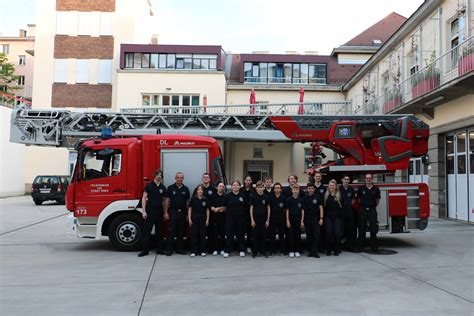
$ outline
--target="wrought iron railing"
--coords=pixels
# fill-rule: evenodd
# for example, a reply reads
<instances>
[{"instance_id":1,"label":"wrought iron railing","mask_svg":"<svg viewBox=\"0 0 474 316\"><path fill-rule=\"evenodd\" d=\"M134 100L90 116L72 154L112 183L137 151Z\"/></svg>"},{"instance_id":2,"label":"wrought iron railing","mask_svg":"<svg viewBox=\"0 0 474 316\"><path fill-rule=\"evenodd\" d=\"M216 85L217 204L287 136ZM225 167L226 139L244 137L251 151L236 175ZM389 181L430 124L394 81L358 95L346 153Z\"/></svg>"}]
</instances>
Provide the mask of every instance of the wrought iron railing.
<instances>
[{"instance_id":1,"label":"wrought iron railing","mask_svg":"<svg viewBox=\"0 0 474 316\"><path fill-rule=\"evenodd\" d=\"M442 89L444 85L473 71L474 69L474 37L470 36L467 40L446 52L406 79L399 84L394 86L390 89L386 89L382 94L376 96L371 100L369 95L369 101L355 110L356 113L373 114L381 114L390 113L398 108L435 90Z\"/></svg>"}]
</instances>

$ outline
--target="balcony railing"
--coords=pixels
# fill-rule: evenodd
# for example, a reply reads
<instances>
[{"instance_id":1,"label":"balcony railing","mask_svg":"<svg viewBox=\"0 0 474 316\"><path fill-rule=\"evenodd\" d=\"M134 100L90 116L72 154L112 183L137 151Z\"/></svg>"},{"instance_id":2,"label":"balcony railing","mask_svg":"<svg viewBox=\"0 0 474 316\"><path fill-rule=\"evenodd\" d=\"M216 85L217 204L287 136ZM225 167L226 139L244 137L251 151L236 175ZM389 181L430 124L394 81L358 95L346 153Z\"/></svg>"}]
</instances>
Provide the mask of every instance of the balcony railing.
<instances>
[{"instance_id":1,"label":"balcony railing","mask_svg":"<svg viewBox=\"0 0 474 316\"><path fill-rule=\"evenodd\" d=\"M146 106L135 108L123 108L119 111L126 113L147 113L171 115L175 114L182 115L246 115L251 116L272 115L276 116L281 115L300 115L305 116L347 114L352 114L351 102L342 101L340 102L317 102L295 103L270 103L235 105L219 105L197 106L193 105L189 106Z\"/></svg>"},{"instance_id":2,"label":"balcony railing","mask_svg":"<svg viewBox=\"0 0 474 316\"><path fill-rule=\"evenodd\" d=\"M383 94L377 96L355 111L356 113L375 114L382 114L389 113L416 99L421 98L425 95L431 92L441 88L446 84L474 70L474 37L470 36L467 40L448 51L397 85L390 89L385 90Z\"/></svg>"},{"instance_id":3,"label":"balcony railing","mask_svg":"<svg viewBox=\"0 0 474 316\"><path fill-rule=\"evenodd\" d=\"M307 84L314 85L326 85L326 78L302 78L280 77L259 77L246 76L244 79L244 83L249 84L302 84L309 85Z\"/></svg>"},{"instance_id":4,"label":"balcony railing","mask_svg":"<svg viewBox=\"0 0 474 316\"><path fill-rule=\"evenodd\" d=\"M11 108L18 108L22 107L25 108L31 108L31 102L27 100L23 99L11 94L3 93L5 92L0 92L0 105L3 106Z\"/></svg>"}]
</instances>

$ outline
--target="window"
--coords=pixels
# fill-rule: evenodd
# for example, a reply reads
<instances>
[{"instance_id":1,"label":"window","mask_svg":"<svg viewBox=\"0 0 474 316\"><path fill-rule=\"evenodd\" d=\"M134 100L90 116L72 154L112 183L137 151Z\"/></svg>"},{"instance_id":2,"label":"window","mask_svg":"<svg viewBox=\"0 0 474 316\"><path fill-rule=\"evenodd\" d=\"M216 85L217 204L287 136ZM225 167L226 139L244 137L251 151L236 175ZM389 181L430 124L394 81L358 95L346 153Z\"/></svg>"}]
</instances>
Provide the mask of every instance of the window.
<instances>
[{"instance_id":1,"label":"window","mask_svg":"<svg viewBox=\"0 0 474 316\"><path fill-rule=\"evenodd\" d=\"M163 69L167 67L167 55L165 54L159 54L159 59L158 68L159 68Z\"/></svg>"},{"instance_id":2,"label":"window","mask_svg":"<svg viewBox=\"0 0 474 316\"><path fill-rule=\"evenodd\" d=\"M68 60L66 59L55 59L54 62L54 82L57 82L66 83L68 78Z\"/></svg>"},{"instance_id":3,"label":"window","mask_svg":"<svg viewBox=\"0 0 474 316\"><path fill-rule=\"evenodd\" d=\"M453 49L451 53L451 64L452 68L457 67L459 53L458 50L458 45L464 42L465 38L464 32L465 26L465 18L463 14L451 22L450 33L450 41L451 49Z\"/></svg>"},{"instance_id":4,"label":"window","mask_svg":"<svg viewBox=\"0 0 474 316\"><path fill-rule=\"evenodd\" d=\"M304 171L308 170L309 168L313 168L317 165L320 165L322 162L322 158L323 157L319 156L314 157L314 162L313 159L312 148L308 147L309 148L304 148Z\"/></svg>"},{"instance_id":5,"label":"window","mask_svg":"<svg viewBox=\"0 0 474 316\"><path fill-rule=\"evenodd\" d=\"M2 53L6 55L9 54L9 44L3 44L1 45L0 46L0 53Z\"/></svg>"},{"instance_id":6,"label":"window","mask_svg":"<svg viewBox=\"0 0 474 316\"><path fill-rule=\"evenodd\" d=\"M198 113L197 109L192 109L192 106L199 106L200 100L200 95L185 94L181 95L173 94L142 94L142 106L159 106L166 107L173 106L173 113ZM164 113L169 113L169 109L160 109Z\"/></svg>"},{"instance_id":7,"label":"window","mask_svg":"<svg viewBox=\"0 0 474 316\"><path fill-rule=\"evenodd\" d=\"M173 54L167 54L167 61L166 68L170 69L174 69L175 67L175 55Z\"/></svg>"},{"instance_id":8,"label":"window","mask_svg":"<svg viewBox=\"0 0 474 316\"><path fill-rule=\"evenodd\" d=\"M150 61L150 68L156 68L154 69L158 68L158 54L151 54Z\"/></svg>"},{"instance_id":9,"label":"window","mask_svg":"<svg viewBox=\"0 0 474 316\"><path fill-rule=\"evenodd\" d=\"M142 53L141 56L142 56L141 61L141 68L150 68L150 54Z\"/></svg>"},{"instance_id":10,"label":"window","mask_svg":"<svg viewBox=\"0 0 474 316\"><path fill-rule=\"evenodd\" d=\"M17 81L19 86L24 86L25 84L25 76L18 76L18 81Z\"/></svg>"},{"instance_id":11,"label":"window","mask_svg":"<svg viewBox=\"0 0 474 316\"><path fill-rule=\"evenodd\" d=\"M134 53L126 53L125 56L125 68L134 68Z\"/></svg>"},{"instance_id":12,"label":"window","mask_svg":"<svg viewBox=\"0 0 474 316\"><path fill-rule=\"evenodd\" d=\"M253 158L264 158L263 155L263 148L259 147L254 147L253 150Z\"/></svg>"},{"instance_id":13,"label":"window","mask_svg":"<svg viewBox=\"0 0 474 316\"><path fill-rule=\"evenodd\" d=\"M315 84L326 84L326 64L286 63L264 63L266 62L256 63L246 62L244 65L244 82L272 83Z\"/></svg>"},{"instance_id":14,"label":"window","mask_svg":"<svg viewBox=\"0 0 474 316\"><path fill-rule=\"evenodd\" d=\"M80 178L83 180L90 180L107 177L119 175L121 172L122 154L121 150L106 148L102 150L89 150L85 152L82 158L81 168L82 167Z\"/></svg>"},{"instance_id":15,"label":"window","mask_svg":"<svg viewBox=\"0 0 474 316\"><path fill-rule=\"evenodd\" d=\"M91 62L87 59L78 59L76 65L77 66L76 71L76 83L89 83L90 63Z\"/></svg>"},{"instance_id":16,"label":"window","mask_svg":"<svg viewBox=\"0 0 474 316\"><path fill-rule=\"evenodd\" d=\"M326 64L310 64L309 67L309 83L312 84L326 84L327 80L326 78L327 76L327 68Z\"/></svg>"},{"instance_id":17,"label":"window","mask_svg":"<svg viewBox=\"0 0 474 316\"><path fill-rule=\"evenodd\" d=\"M72 12L66 11L58 11L56 14L56 34L59 35L69 35L70 26L70 22L72 17Z\"/></svg>"},{"instance_id":18,"label":"window","mask_svg":"<svg viewBox=\"0 0 474 316\"><path fill-rule=\"evenodd\" d=\"M24 55L19 55L19 60L18 64L21 65L26 65L26 56Z\"/></svg>"},{"instance_id":19,"label":"window","mask_svg":"<svg viewBox=\"0 0 474 316\"><path fill-rule=\"evenodd\" d=\"M112 13L108 12L101 12L100 15L100 35L107 36L111 36L112 34Z\"/></svg>"},{"instance_id":20,"label":"window","mask_svg":"<svg viewBox=\"0 0 474 316\"><path fill-rule=\"evenodd\" d=\"M93 18L93 13L91 12L81 12L80 11L78 21L79 19L78 35L91 35L91 32L94 19Z\"/></svg>"},{"instance_id":21,"label":"window","mask_svg":"<svg viewBox=\"0 0 474 316\"><path fill-rule=\"evenodd\" d=\"M98 65L98 78L97 82L100 83L111 83L112 69L112 60L99 60Z\"/></svg>"},{"instance_id":22,"label":"window","mask_svg":"<svg viewBox=\"0 0 474 316\"><path fill-rule=\"evenodd\" d=\"M419 66L419 59L420 61L419 55L419 51L417 46L415 46L410 53L410 76L411 76L418 72Z\"/></svg>"}]
</instances>

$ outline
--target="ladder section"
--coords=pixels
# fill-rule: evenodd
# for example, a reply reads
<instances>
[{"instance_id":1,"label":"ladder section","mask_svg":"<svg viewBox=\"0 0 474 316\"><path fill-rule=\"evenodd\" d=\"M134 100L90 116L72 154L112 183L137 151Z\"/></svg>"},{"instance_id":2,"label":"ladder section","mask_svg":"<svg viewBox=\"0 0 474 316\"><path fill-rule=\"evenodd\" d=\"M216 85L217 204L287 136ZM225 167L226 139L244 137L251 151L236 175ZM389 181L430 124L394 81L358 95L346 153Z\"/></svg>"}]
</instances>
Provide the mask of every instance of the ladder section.
<instances>
[{"instance_id":1,"label":"ladder section","mask_svg":"<svg viewBox=\"0 0 474 316\"><path fill-rule=\"evenodd\" d=\"M114 136L151 134L159 132L164 133L188 134L209 136L219 139L231 139L261 141L290 141L271 122L270 118L276 116L285 116L314 118L324 115L345 115L350 114L351 107L350 102L321 102L315 103L257 104L211 106L185 106L175 107L171 106L128 108L116 113L103 111L99 112L74 112L66 110L39 110L19 109L12 112L12 118L10 142L44 146L50 146L73 147L78 139L99 136L103 127L110 127Z\"/></svg>"}]
</instances>

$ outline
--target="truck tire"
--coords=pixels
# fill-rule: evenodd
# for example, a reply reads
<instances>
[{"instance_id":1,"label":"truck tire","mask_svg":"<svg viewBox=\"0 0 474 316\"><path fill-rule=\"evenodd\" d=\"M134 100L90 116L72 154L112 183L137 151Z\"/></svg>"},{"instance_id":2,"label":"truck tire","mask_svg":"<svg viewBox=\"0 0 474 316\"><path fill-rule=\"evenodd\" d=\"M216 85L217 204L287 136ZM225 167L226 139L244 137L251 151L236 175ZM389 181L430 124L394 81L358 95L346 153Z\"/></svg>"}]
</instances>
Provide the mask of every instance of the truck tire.
<instances>
[{"instance_id":1,"label":"truck tire","mask_svg":"<svg viewBox=\"0 0 474 316\"><path fill-rule=\"evenodd\" d=\"M35 199L33 200L35 204L36 205L41 205L43 201L39 199Z\"/></svg>"},{"instance_id":2,"label":"truck tire","mask_svg":"<svg viewBox=\"0 0 474 316\"><path fill-rule=\"evenodd\" d=\"M108 233L109 239L114 248L121 251L137 251L141 249L143 237L142 231L143 227L143 219L138 214L134 214L126 213L118 216L112 221L109 227Z\"/></svg>"}]
</instances>

